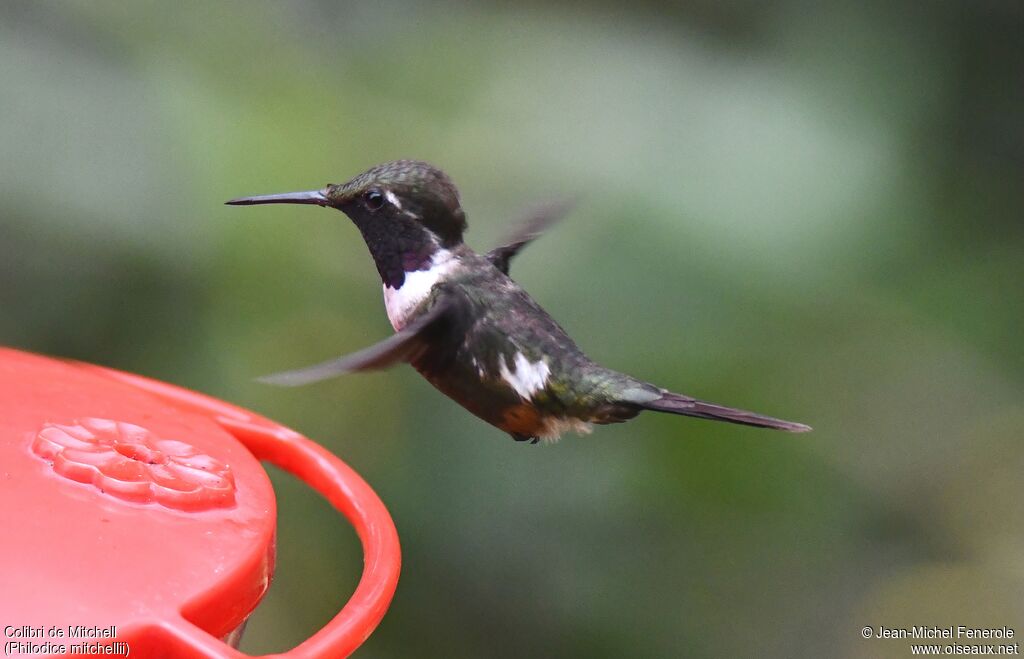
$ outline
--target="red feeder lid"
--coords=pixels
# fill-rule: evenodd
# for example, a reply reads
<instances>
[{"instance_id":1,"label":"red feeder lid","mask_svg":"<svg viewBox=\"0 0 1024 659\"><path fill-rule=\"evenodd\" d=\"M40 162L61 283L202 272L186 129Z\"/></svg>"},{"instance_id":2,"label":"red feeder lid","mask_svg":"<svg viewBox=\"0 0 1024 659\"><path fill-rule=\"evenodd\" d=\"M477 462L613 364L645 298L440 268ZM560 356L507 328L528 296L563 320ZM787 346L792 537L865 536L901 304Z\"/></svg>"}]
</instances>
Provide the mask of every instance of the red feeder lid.
<instances>
[{"instance_id":1,"label":"red feeder lid","mask_svg":"<svg viewBox=\"0 0 1024 659\"><path fill-rule=\"evenodd\" d=\"M365 640L384 614L396 587L400 562L397 535L386 509L369 487L342 462L306 438L251 413L183 389L120 372L0 349L0 517L5 538L0 544L0 637L7 655L217 657L242 655L220 641L245 622L268 588L273 567L276 508L271 484L257 459L271 460L309 482L353 522L362 540L366 557L363 578L348 605L323 629L288 655L306 657L347 655Z\"/></svg>"}]
</instances>

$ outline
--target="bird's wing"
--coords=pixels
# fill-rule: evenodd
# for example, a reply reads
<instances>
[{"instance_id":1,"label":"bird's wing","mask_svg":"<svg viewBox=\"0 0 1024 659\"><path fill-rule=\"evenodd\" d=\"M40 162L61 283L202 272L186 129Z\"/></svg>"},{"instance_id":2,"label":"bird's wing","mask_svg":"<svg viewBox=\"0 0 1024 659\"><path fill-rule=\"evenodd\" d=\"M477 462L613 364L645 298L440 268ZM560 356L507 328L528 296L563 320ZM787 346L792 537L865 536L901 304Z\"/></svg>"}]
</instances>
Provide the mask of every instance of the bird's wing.
<instances>
[{"instance_id":1,"label":"bird's wing","mask_svg":"<svg viewBox=\"0 0 1024 659\"><path fill-rule=\"evenodd\" d=\"M443 323L455 305L451 296L439 295L432 307L395 334L380 342L357 352L305 368L278 373L258 378L260 382L281 386L300 386L354 372L384 369L397 363L411 361L421 354L427 345L423 338L423 334Z\"/></svg>"},{"instance_id":2,"label":"bird's wing","mask_svg":"<svg viewBox=\"0 0 1024 659\"><path fill-rule=\"evenodd\" d=\"M509 236L505 244L490 251L485 255L488 260L504 274L508 275L510 260L525 246L565 216L573 206L573 201L562 199L537 205L519 222L516 231Z\"/></svg>"}]
</instances>

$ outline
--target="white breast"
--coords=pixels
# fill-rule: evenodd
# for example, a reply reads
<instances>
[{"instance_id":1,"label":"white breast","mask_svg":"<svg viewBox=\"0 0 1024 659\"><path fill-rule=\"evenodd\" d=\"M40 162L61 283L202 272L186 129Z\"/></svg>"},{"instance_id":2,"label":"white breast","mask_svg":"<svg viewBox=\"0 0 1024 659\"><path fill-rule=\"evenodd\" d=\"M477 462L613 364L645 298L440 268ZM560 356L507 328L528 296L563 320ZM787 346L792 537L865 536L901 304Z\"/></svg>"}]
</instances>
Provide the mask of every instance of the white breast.
<instances>
[{"instance_id":1,"label":"white breast","mask_svg":"<svg viewBox=\"0 0 1024 659\"><path fill-rule=\"evenodd\" d=\"M410 314L429 296L431 289L457 266L458 262L453 256L450 251L441 249L437 251L432 258L430 269L409 272L405 272L405 279L401 287L396 289L384 284L383 290L385 306L389 320L396 332L404 327Z\"/></svg>"}]
</instances>

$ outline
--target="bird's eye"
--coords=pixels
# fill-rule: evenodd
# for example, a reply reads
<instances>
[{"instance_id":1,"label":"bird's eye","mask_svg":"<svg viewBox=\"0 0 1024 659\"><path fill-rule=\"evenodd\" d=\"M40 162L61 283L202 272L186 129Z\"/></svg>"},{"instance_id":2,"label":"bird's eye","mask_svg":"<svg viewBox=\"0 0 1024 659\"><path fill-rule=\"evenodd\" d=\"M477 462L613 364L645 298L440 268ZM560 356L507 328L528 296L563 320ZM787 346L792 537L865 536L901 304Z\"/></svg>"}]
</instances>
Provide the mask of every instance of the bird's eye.
<instances>
[{"instance_id":1,"label":"bird's eye","mask_svg":"<svg viewBox=\"0 0 1024 659\"><path fill-rule=\"evenodd\" d=\"M371 211L376 211L383 207L385 202L385 198L381 190L373 189L365 193L364 198L364 203L367 209Z\"/></svg>"}]
</instances>

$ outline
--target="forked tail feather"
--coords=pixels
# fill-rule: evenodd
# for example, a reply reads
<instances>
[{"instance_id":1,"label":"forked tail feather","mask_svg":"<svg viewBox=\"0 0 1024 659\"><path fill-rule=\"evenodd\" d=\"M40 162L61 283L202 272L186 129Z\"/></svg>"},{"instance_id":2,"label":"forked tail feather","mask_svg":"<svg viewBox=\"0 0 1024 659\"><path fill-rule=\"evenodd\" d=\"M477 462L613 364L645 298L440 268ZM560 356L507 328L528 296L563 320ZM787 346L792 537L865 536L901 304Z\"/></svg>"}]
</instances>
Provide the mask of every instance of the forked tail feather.
<instances>
[{"instance_id":1,"label":"forked tail feather","mask_svg":"<svg viewBox=\"0 0 1024 659\"><path fill-rule=\"evenodd\" d=\"M639 404L644 409L751 426L781 430L789 432L806 432L812 430L810 426L766 416L743 410L701 401L690 397L665 391L659 399Z\"/></svg>"}]
</instances>

